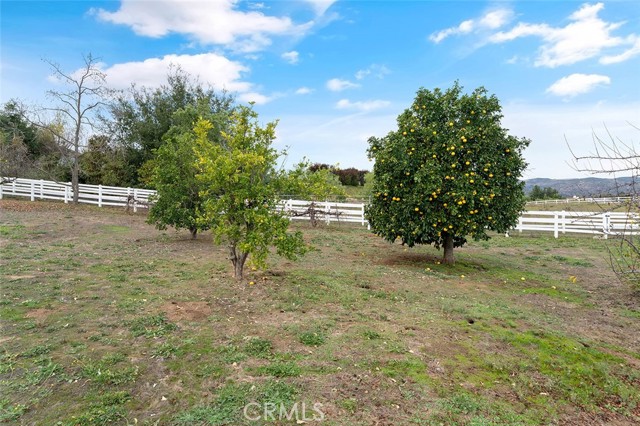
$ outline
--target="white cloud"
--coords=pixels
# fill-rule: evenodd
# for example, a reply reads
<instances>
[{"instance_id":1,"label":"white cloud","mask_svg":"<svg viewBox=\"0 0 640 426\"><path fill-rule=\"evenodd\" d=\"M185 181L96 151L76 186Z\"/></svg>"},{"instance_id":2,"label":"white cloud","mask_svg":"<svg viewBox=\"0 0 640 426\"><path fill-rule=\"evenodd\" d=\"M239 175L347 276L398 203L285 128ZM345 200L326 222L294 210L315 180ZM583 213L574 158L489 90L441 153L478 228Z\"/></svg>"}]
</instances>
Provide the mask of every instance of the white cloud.
<instances>
[{"instance_id":1,"label":"white cloud","mask_svg":"<svg viewBox=\"0 0 640 426\"><path fill-rule=\"evenodd\" d=\"M331 6L337 0L305 0L306 2L310 4L313 9L318 16L323 15Z\"/></svg>"},{"instance_id":2,"label":"white cloud","mask_svg":"<svg viewBox=\"0 0 640 426\"><path fill-rule=\"evenodd\" d=\"M391 73L391 72L386 66L382 65L372 64L368 68L360 70L355 73L355 77L357 80L361 80L370 75L372 75L379 79L383 78L387 75Z\"/></svg>"},{"instance_id":3,"label":"white cloud","mask_svg":"<svg viewBox=\"0 0 640 426\"><path fill-rule=\"evenodd\" d=\"M260 10L242 11L236 9L238 1L232 0L224 0L206 1L188 4L180 0L157 0L153 2L137 0L122 0L119 10L112 12L102 9L93 9L92 12L102 21L130 26L135 33L139 35L157 38L173 33L184 34L203 44L218 44L242 52L253 52L262 49L271 44L271 37L281 35L303 35L313 26L313 21L297 25L288 17L267 16Z\"/></svg>"},{"instance_id":4,"label":"white cloud","mask_svg":"<svg viewBox=\"0 0 640 426\"><path fill-rule=\"evenodd\" d=\"M610 23L602 20L597 14L604 8L603 2L595 4L586 4L569 16L570 23L563 27L552 27L545 23L539 24L520 23L510 30L505 32L499 32L490 37L490 41L494 43L501 43L528 36L540 37L543 41L534 65L553 68L558 66L573 64L600 55L605 49L630 43L629 38L625 39L613 35L612 32L620 27L623 23ZM634 47L629 51L614 57L609 56L601 59L601 63L609 63L620 62L637 54Z\"/></svg>"},{"instance_id":5,"label":"white cloud","mask_svg":"<svg viewBox=\"0 0 640 426\"><path fill-rule=\"evenodd\" d=\"M353 109L365 112L367 112L379 109L386 107L390 105L389 101L380 100L360 101L352 102L347 99L342 99L337 102L336 107L338 109Z\"/></svg>"},{"instance_id":6,"label":"white cloud","mask_svg":"<svg viewBox=\"0 0 640 426\"><path fill-rule=\"evenodd\" d=\"M165 82L170 66L179 66L186 72L198 78L204 83L209 84L218 89L225 89L230 91L245 92L250 90L252 84L241 80L241 74L249 69L238 62L231 61L223 56L213 53L194 55L167 55L161 58L151 58L138 62L131 62L116 64L104 69L107 76L107 82L111 87L119 89L128 88L131 83L152 88L158 87Z\"/></svg>"},{"instance_id":7,"label":"white cloud","mask_svg":"<svg viewBox=\"0 0 640 426\"><path fill-rule=\"evenodd\" d=\"M299 52L295 51L290 51L282 54L281 56L284 60L290 64L294 64L298 63L299 59Z\"/></svg>"},{"instance_id":8,"label":"white cloud","mask_svg":"<svg viewBox=\"0 0 640 426\"><path fill-rule=\"evenodd\" d=\"M437 44L449 37L455 35L462 35L480 31L493 30L501 27L507 23L512 19L513 13L510 9L497 9L488 12L479 18L475 19L466 20L462 22L457 26L451 27L432 34L429 36L429 40Z\"/></svg>"},{"instance_id":9,"label":"white cloud","mask_svg":"<svg viewBox=\"0 0 640 426\"><path fill-rule=\"evenodd\" d=\"M496 29L501 27L511 20L513 14L510 10L504 9L499 9L486 13L479 21L479 26L485 28L492 29Z\"/></svg>"},{"instance_id":10,"label":"white cloud","mask_svg":"<svg viewBox=\"0 0 640 426\"><path fill-rule=\"evenodd\" d=\"M609 55L601 57L599 61L600 63L605 65L618 63L623 62L635 56L640 55L640 36L634 35L630 35L627 40L633 46L622 53L615 55Z\"/></svg>"},{"instance_id":11,"label":"white cloud","mask_svg":"<svg viewBox=\"0 0 640 426\"><path fill-rule=\"evenodd\" d=\"M309 94L313 92L313 89L306 87L299 87L295 92L295 94L300 95L304 95Z\"/></svg>"},{"instance_id":12,"label":"white cloud","mask_svg":"<svg viewBox=\"0 0 640 426\"><path fill-rule=\"evenodd\" d=\"M589 92L598 86L610 84L611 80L608 76L595 74L580 74L576 73L562 78L551 85L547 90L547 92L558 96L571 97Z\"/></svg>"},{"instance_id":13,"label":"white cloud","mask_svg":"<svg viewBox=\"0 0 640 426\"><path fill-rule=\"evenodd\" d=\"M239 100L245 102L253 101L258 104L269 102L272 98L256 92L252 83L242 80L242 74L250 70L241 63L229 60L223 56L213 53L193 55L169 55L159 58L150 58L143 61L115 64L109 67L101 66L107 77L107 84L114 89L127 89L133 82L138 86L156 88L166 83L167 74L172 66L178 66L184 71L196 78L205 85L209 85L218 90L225 90L237 94Z\"/></svg>"},{"instance_id":14,"label":"white cloud","mask_svg":"<svg viewBox=\"0 0 640 426\"><path fill-rule=\"evenodd\" d=\"M351 82L347 80L337 79L339 78L335 78L330 80L326 82L326 87L331 91L337 92L352 88L356 88L360 86L359 84Z\"/></svg>"},{"instance_id":15,"label":"white cloud","mask_svg":"<svg viewBox=\"0 0 640 426\"><path fill-rule=\"evenodd\" d=\"M272 98L262 94L255 92L249 92L238 95L238 100L241 102L245 102L247 103L252 102L258 105L265 104L272 100Z\"/></svg>"}]
</instances>

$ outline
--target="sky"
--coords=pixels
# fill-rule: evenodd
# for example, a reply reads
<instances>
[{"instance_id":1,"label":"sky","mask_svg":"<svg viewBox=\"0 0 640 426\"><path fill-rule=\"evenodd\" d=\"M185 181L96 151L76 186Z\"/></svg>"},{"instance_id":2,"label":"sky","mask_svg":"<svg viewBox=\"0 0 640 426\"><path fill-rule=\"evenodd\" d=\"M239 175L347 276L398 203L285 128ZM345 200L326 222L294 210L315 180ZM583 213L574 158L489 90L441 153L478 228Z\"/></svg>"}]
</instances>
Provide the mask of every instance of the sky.
<instances>
[{"instance_id":1,"label":"sky","mask_svg":"<svg viewBox=\"0 0 640 426\"><path fill-rule=\"evenodd\" d=\"M640 144L640 6L639 0L594 2L558 1L380 1L302 0L296 1L172 0L70 1L0 0L0 103L16 98L28 104L47 104L46 91L57 88L45 59L72 73L83 65L83 54L97 56L111 88L126 90L131 85L156 87L164 83L170 65L177 65L214 89L232 92L239 103L254 102L262 123L278 120L276 147L288 149L288 165L305 157L311 161L372 170L366 154L368 137L381 137L396 129L396 117L411 104L418 88L449 88L456 80L469 92L481 85L500 99L504 117L502 123L512 135L532 140L524 155L529 165L524 177L567 178L588 177L570 167L571 149L579 155L594 152L593 135L606 139L611 136L629 145Z\"/></svg>"}]
</instances>

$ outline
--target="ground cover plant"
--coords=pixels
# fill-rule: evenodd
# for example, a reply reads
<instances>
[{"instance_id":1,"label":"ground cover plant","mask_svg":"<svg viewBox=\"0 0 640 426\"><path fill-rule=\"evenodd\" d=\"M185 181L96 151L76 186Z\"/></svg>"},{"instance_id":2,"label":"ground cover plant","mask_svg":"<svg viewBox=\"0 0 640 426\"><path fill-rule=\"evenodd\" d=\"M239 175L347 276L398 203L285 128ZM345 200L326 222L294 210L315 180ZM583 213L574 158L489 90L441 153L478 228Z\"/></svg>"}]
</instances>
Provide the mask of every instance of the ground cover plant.
<instances>
[{"instance_id":1,"label":"ground cover plant","mask_svg":"<svg viewBox=\"0 0 640 426\"><path fill-rule=\"evenodd\" d=\"M121 210L7 199L0 201L0 319L0 422L4 424L45 425L219 425L296 424L298 419L265 420L255 408L268 403L293 407L306 402L306 424L339 425L631 425L640 422L640 296L629 286L620 283L610 269L604 241L591 238L525 233L473 243L458 250L456 266L440 265L441 253L429 246L410 248L384 242L360 226L336 225L314 228L304 223L291 224L315 248L297 263L274 257L267 271L248 271L241 282L230 276L227 247L214 245L208 232L193 241L188 231L160 231L145 223L145 214L131 215ZM313 421L315 403L321 404L322 421ZM242 413L249 402L254 407L249 420Z\"/></svg>"}]
</instances>

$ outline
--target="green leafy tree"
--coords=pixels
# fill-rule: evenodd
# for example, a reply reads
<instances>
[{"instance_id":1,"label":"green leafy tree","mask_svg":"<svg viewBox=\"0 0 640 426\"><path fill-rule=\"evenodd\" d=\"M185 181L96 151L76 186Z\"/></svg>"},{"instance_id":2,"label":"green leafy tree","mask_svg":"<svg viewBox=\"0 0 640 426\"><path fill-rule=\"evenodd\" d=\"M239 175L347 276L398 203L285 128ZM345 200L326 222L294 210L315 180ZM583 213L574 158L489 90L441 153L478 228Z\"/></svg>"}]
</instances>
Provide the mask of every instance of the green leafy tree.
<instances>
[{"instance_id":1,"label":"green leafy tree","mask_svg":"<svg viewBox=\"0 0 640 426\"><path fill-rule=\"evenodd\" d=\"M87 149L80 155L80 177L83 182L91 184L99 184L113 186L119 186L123 183L121 179L127 167L124 156L121 151L111 146L109 138L104 135L95 135L88 139Z\"/></svg>"},{"instance_id":2,"label":"green leafy tree","mask_svg":"<svg viewBox=\"0 0 640 426\"><path fill-rule=\"evenodd\" d=\"M228 111L234 103L233 97L225 94L218 94L178 67L171 69L167 77L167 82L158 88L153 89L133 86L109 105L107 116L103 117L103 124L118 146L126 153L127 162L130 166L128 178L131 185L148 184L154 167L152 162L158 149L168 140L164 137L174 125L181 125L180 121L181 117L175 113L190 106L200 109L203 104L207 106L207 114Z\"/></svg>"},{"instance_id":3,"label":"green leafy tree","mask_svg":"<svg viewBox=\"0 0 640 426\"><path fill-rule=\"evenodd\" d=\"M316 168L304 159L291 170L287 172L287 178L283 182L283 186L281 190L281 196L284 198L294 198L315 201L323 201L332 198L345 199L346 193L337 175L334 174L330 168Z\"/></svg>"},{"instance_id":4,"label":"green leafy tree","mask_svg":"<svg viewBox=\"0 0 640 426\"><path fill-rule=\"evenodd\" d=\"M58 143L50 129L50 125L38 126L31 122L27 112L27 108L17 100L11 100L5 104L0 112L0 175L5 176L29 178L59 179L67 175L60 163L65 150Z\"/></svg>"},{"instance_id":5,"label":"green leafy tree","mask_svg":"<svg viewBox=\"0 0 640 426\"><path fill-rule=\"evenodd\" d=\"M199 102L197 106L190 105L174 113L172 120L175 123L164 136L162 145L155 151L155 158L147 163L150 167L150 175L147 182L157 190L157 195L149 212L148 223L155 224L158 229L166 229L168 225L178 229L184 228L189 230L194 240L198 232L208 229L206 221L198 220L201 212L203 199L200 193L205 190L201 180L196 178L198 171L195 149L196 137L192 124L197 121L199 117L207 117L207 122L214 126L208 134L210 144L222 144L221 131L226 124L230 111L211 112L206 102Z\"/></svg>"},{"instance_id":6,"label":"green leafy tree","mask_svg":"<svg viewBox=\"0 0 640 426\"><path fill-rule=\"evenodd\" d=\"M531 190L529 194L529 199L532 200L558 199L562 198L559 192L555 189L550 187L546 187L542 188L538 185L534 185Z\"/></svg>"},{"instance_id":7,"label":"green leafy tree","mask_svg":"<svg viewBox=\"0 0 640 426\"><path fill-rule=\"evenodd\" d=\"M368 155L375 160L373 197L365 213L374 233L391 242L398 240L407 245L430 244L444 248L443 263L454 264L453 249L465 245L468 235L476 240L489 238L487 231L504 232L515 225L525 205L524 184L519 179L526 166L522 153L530 141L509 135L500 123L502 116L499 101L494 95L489 96L484 88L479 88L470 94L463 94L458 82L448 91L419 89L411 107L405 110L397 119L398 129L381 138L370 137Z\"/></svg>"},{"instance_id":8,"label":"green leafy tree","mask_svg":"<svg viewBox=\"0 0 640 426\"><path fill-rule=\"evenodd\" d=\"M223 143L212 143L209 133L216 129L209 120L199 120L195 126L197 163L199 171L198 177L205 189L201 194L204 198L201 218L211 229L215 242L227 244L231 261L234 267L234 276L242 280L245 262L250 254L256 267L264 267L271 246L275 246L277 253L291 259L307 251L300 232L288 233L289 220L276 209L281 189L285 186L286 174L277 168L278 159L284 154L271 147L275 136L275 121L262 128L257 122L257 113L250 108L241 106L231 114L229 128L221 133Z\"/></svg>"}]
</instances>

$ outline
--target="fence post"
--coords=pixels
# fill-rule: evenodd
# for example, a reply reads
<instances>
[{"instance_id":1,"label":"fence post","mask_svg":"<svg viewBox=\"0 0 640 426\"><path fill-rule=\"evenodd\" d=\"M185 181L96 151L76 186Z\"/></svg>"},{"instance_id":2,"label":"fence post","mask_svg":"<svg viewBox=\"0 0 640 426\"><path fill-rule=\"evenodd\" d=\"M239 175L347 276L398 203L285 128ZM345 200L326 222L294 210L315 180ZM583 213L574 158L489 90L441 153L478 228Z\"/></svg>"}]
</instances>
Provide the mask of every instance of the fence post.
<instances>
[{"instance_id":1,"label":"fence post","mask_svg":"<svg viewBox=\"0 0 640 426\"><path fill-rule=\"evenodd\" d=\"M15 179L12 183L12 194L14 194L15 196L15 191L16 181Z\"/></svg>"},{"instance_id":2,"label":"fence post","mask_svg":"<svg viewBox=\"0 0 640 426\"><path fill-rule=\"evenodd\" d=\"M41 200L45 197L42 196L44 195L43 192L43 187L44 181L42 178L40 181L40 198Z\"/></svg>"},{"instance_id":3,"label":"fence post","mask_svg":"<svg viewBox=\"0 0 640 426\"><path fill-rule=\"evenodd\" d=\"M518 227L519 233L522 233L523 224L523 220L521 215L518 220Z\"/></svg>"},{"instance_id":4,"label":"fence post","mask_svg":"<svg viewBox=\"0 0 640 426\"><path fill-rule=\"evenodd\" d=\"M2 199L3 195L3 185L0 185L0 200Z\"/></svg>"},{"instance_id":5,"label":"fence post","mask_svg":"<svg viewBox=\"0 0 640 426\"><path fill-rule=\"evenodd\" d=\"M33 180L30 184L30 201L34 201L35 200L34 193L34 183Z\"/></svg>"},{"instance_id":6,"label":"fence post","mask_svg":"<svg viewBox=\"0 0 640 426\"><path fill-rule=\"evenodd\" d=\"M558 238L558 213L554 213L554 238Z\"/></svg>"},{"instance_id":7,"label":"fence post","mask_svg":"<svg viewBox=\"0 0 640 426\"><path fill-rule=\"evenodd\" d=\"M566 221L566 212L564 210L561 212L562 216L562 234L565 234L566 232L566 225L565 227Z\"/></svg>"},{"instance_id":8,"label":"fence post","mask_svg":"<svg viewBox=\"0 0 640 426\"><path fill-rule=\"evenodd\" d=\"M98 206L101 207L102 207L102 185L98 185Z\"/></svg>"},{"instance_id":9,"label":"fence post","mask_svg":"<svg viewBox=\"0 0 640 426\"><path fill-rule=\"evenodd\" d=\"M325 218L327 226L329 223L330 225L330 208L329 203L326 199L325 201Z\"/></svg>"},{"instance_id":10,"label":"fence post","mask_svg":"<svg viewBox=\"0 0 640 426\"><path fill-rule=\"evenodd\" d=\"M64 187L64 203L67 204L69 199L69 188L66 184Z\"/></svg>"},{"instance_id":11,"label":"fence post","mask_svg":"<svg viewBox=\"0 0 640 426\"><path fill-rule=\"evenodd\" d=\"M137 211L137 188L134 188L133 193L133 210L135 214Z\"/></svg>"},{"instance_id":12,"label":"fence post","mask_svg":"<svg viewBox=\"0 0 640 426\"><path fill-rule=\"evenodd\" d=\"M365 207L364 202L361 207L361 212L362 218L361 225L364 226L365 224Z\"/></svg>"},{"instance_id":13,"label":"fence post","mask_svg":"<svg viewBox=\"0 0 640 426\"><path fill-rule=\"evenodd\" d=\"M610 214L609 212L605 212L603 216L603 227L604 239L608 239L608 235L610 228Z\"/></svg>"}]
</instances>

